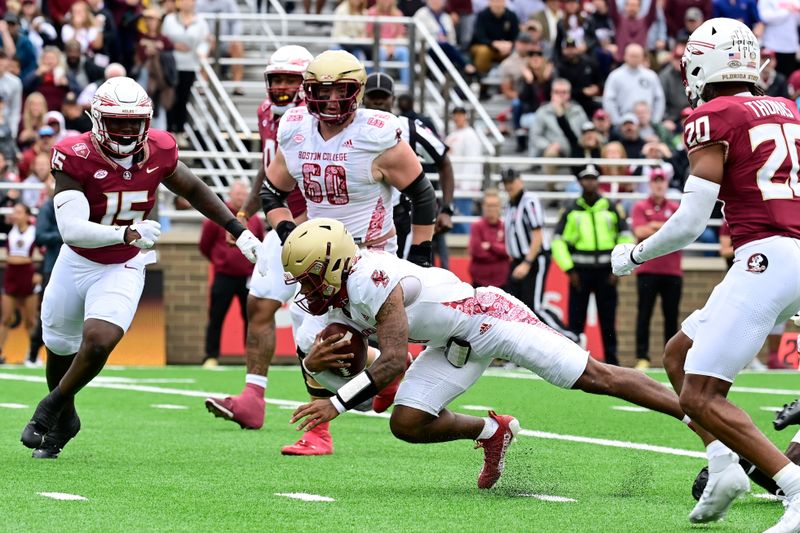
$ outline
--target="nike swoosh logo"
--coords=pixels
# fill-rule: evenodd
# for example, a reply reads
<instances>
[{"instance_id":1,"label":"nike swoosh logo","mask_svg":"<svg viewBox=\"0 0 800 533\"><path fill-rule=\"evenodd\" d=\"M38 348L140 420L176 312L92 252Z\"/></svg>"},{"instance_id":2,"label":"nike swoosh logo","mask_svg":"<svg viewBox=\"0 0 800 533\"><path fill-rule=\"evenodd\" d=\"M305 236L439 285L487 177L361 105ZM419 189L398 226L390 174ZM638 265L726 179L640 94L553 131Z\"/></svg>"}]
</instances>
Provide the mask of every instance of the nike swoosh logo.
<instances>
[{"instance_id":1,"label":"nike swoosh logo","mask_svg":"<svg viewBox=\"0 0 800 533\"><path fill-rule=\"evenodd\" d=\"M64 205L67 203L68 203L74 199L75 198L68 200L64 202L59 205L55 206L58 208L56 209L59 209Z\"/></svg>"},{"instance_id":2,"label":"nike swoosh logo","mask_svg":"<svg viewBox=\"0 0 800 533\"><path fill-rule=\"evenodd\" d=\"M160 166L156 166L156 167L149 168L149 166L146 170L146 173L149 174L153 172L159 168L160 168Z\"/></svg>"}]
</instances>

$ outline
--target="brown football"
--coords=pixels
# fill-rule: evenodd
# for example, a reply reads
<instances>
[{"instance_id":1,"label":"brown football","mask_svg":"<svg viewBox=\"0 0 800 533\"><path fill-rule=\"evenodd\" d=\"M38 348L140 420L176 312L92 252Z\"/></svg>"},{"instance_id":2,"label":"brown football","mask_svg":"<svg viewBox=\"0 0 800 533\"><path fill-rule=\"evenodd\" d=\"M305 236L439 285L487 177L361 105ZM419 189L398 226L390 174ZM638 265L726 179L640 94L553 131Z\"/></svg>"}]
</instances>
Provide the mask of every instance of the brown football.
<instances>
[{"instance_id":1,"label":"brown football","mask_svg":"<svg viewBox=\"0 0 800 533\"><path fill-rule=\"evenodd\" d=\"M344 378L348 379L365 369L367 358L367 350L368 346L366 337L361 332L354 328L345 324L339 323L331 323L321 332L321 338L325 339L333 335L340 334L345 334L342 340L347 339L351 342L338 349L335 353L347 354L352 353L354 358L349 359L350 366L341 368L330 368L332 372Z\"/></svg>"}]
</instances>

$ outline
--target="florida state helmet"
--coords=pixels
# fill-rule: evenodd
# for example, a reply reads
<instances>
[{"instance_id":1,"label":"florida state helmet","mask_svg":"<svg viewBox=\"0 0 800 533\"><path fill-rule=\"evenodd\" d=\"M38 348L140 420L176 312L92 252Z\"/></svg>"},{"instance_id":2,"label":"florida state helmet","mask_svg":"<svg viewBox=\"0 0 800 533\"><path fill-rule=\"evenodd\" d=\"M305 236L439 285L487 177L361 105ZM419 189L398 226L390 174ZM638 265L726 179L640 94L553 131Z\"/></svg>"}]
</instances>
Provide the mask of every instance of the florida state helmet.
<instances>
[{"instance_id":1,"label":"florida state helmet","mask_svg":"<svg viewBox=\"0 0 800 533\"><path fill-rule=\"evenodd\" d=\"M98 88L91 102L90 111L90 117L92 124L92 133L99 144L111 154L118 157L125 157L135 154L143 148L148 136L153 110L152 101L143 88L133 79L126 77L115 77L107 80ZM137 133L121 133L110 127L114 120L136 120L140 121Z\"/></svg>"},{"instance_id":2,"label":"florida state helmet","mask_svg":"<svg viewBox=\"0 0 800 533\"><path fill-rule=\"evenodd\" d=\"M304 98L302 88L303 76L309 64L313 59L313 55L304 47L296 45L287 45L276 50L270 58L269 63L264 71L264 76L268 95L272 104L273 111L281 114L302 102ZM277 84L272 80L279 74L295 76L297 80L295 84Z\"/></svg>"}]
</instances>

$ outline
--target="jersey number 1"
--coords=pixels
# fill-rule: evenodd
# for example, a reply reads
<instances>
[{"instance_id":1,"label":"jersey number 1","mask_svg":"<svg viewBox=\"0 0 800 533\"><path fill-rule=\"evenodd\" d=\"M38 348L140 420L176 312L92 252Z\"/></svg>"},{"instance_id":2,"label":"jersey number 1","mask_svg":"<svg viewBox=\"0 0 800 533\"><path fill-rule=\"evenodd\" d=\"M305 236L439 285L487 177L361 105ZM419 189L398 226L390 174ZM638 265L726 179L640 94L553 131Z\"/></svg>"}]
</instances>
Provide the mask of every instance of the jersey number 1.
<instances>
[{"instance_id":1,"label":"jersey number 1","mask_svg":"<svg viewBox=\"0 0 800 533\"><path fill-rule=\"evenodd\" d=\"M148 191L144 190L140 191L128 191L108 192L104 193L107 199L107 204L106 213L100 222L105 225L122 225L129 224L144 219L146 211L132 209L132 204L137 203L146 203L148 200Z\"/></svg>"},{"instance_id":2,"label":"jersey number 1","mask_svg":"<svg viewBox=\"0 0 800 533\"><path fill-rule=\"evenodd\" d=\"M346 179L346 171L344 167L339 165L326 165L324 175L324 192L322 183L311 178L321 176L321 165L313 163L304 163L302 166L303 184L304 195L307 200L316 203L322 203L324 194L326 196L330 205L344 205L349 203L349 198Z\"/></svg>"},{"instance_id":3,"label":"jersey number 1","mask_svg":"<svg viewBox=\"0 0 800 533\"><path fill-rule=\"evenodd\" d=\"M800 168L797 143L800 138L800 124L786 123L782 125L772 123L759 125L749 130L751 148L754 152L764 142L770 141L775 144L767 160L757 173L757 184L765 201L800 197L800 183L798 183L798 172ZM788 178L783 174L778 174L788 155L791 165ZM784 180L776 182L772 181L776 175Z\"/></svg>"}]
</instances>

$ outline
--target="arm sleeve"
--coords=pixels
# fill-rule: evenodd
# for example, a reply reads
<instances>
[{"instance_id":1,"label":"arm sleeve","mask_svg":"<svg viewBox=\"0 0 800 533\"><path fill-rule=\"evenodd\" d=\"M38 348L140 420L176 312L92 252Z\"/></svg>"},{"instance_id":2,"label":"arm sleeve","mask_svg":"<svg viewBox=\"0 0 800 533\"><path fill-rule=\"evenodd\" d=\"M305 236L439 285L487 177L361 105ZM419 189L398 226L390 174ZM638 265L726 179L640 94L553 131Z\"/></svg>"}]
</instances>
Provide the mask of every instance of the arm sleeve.
<instances>
[{"instance_id":1,"label":"arm sleeve","mask_svg":"<svg viewBox=\"0 0 800 533\"><path fill-rule=\"evenodd\" d=\"M718 197L720 185L698 177L690 175L687 181L679 209L665 223L657 232L640 243L632 253L633 259L639 263L676 251L691 243L699 237L706 227Z\"/></svg>"},{"instance_id":2,"label":"arm sleeve","mask_svg":"<svg viewBox=\"0 0 800 533\"><path fill-rule=\"evenodd\" d=\"M54 198L56 209L56 219L59 230L65 243L71 245L86 248L97 248L124 243L125 227L104 225L89 221L90 209L88 201L82 191L68 190L58 193Z\"/></svg>"}]
</instances>

